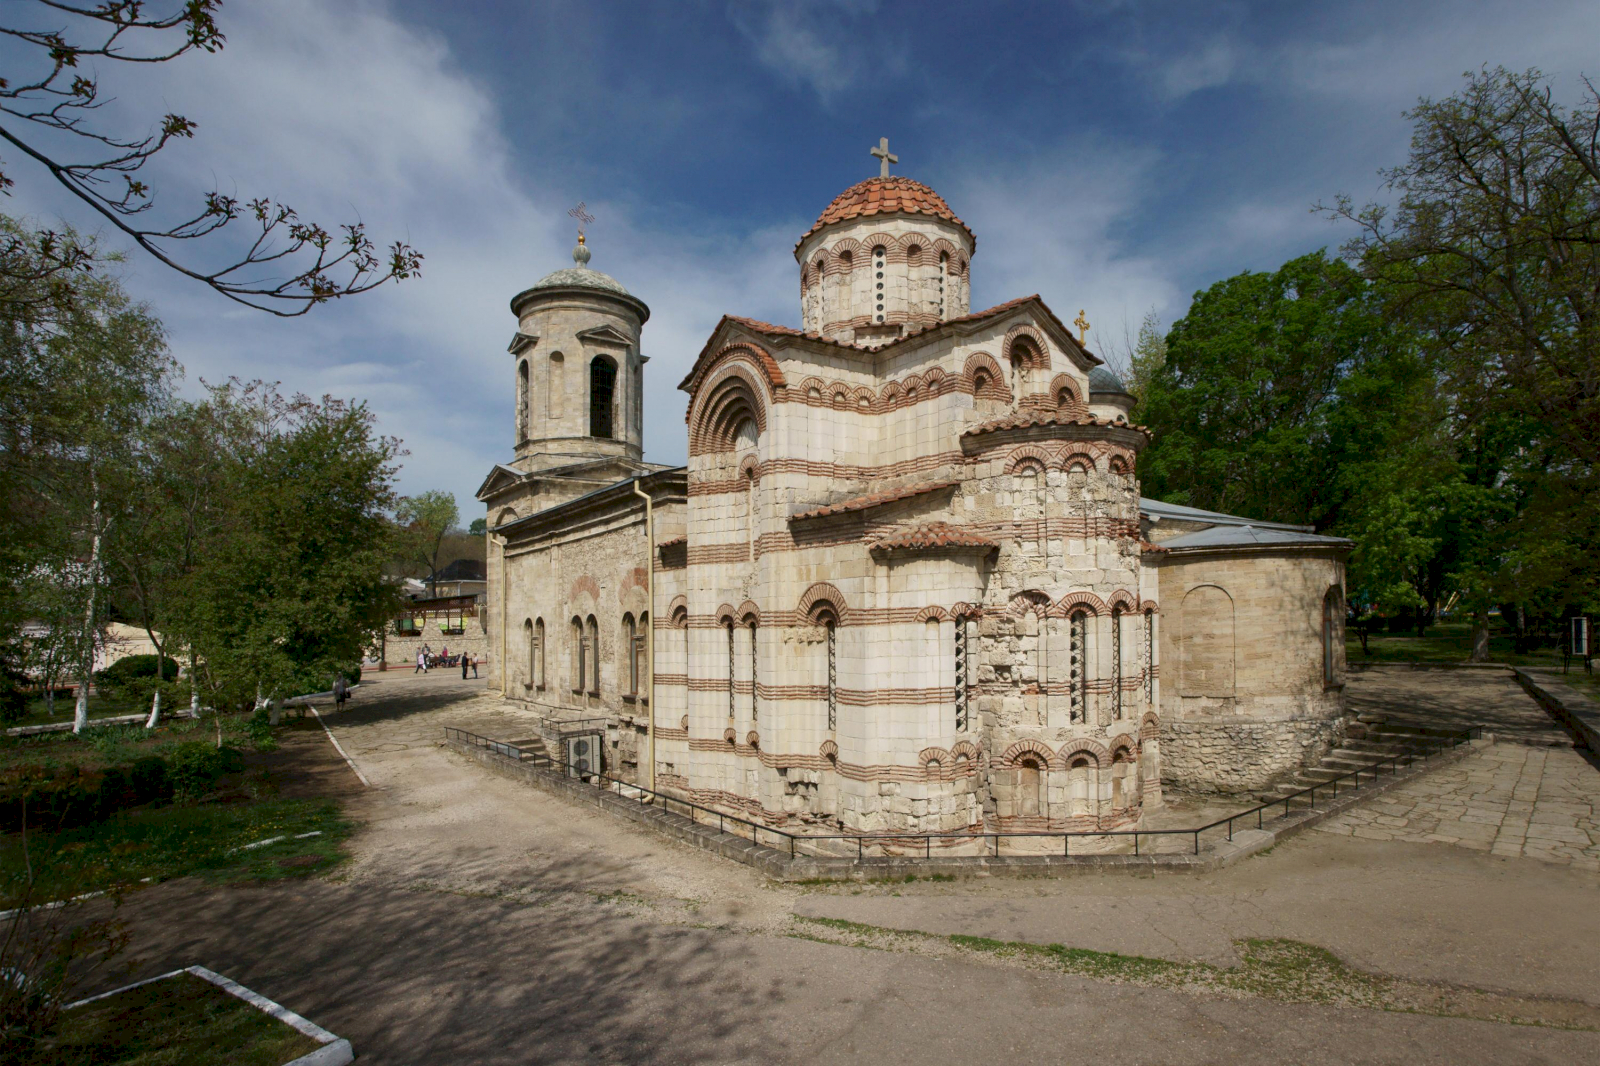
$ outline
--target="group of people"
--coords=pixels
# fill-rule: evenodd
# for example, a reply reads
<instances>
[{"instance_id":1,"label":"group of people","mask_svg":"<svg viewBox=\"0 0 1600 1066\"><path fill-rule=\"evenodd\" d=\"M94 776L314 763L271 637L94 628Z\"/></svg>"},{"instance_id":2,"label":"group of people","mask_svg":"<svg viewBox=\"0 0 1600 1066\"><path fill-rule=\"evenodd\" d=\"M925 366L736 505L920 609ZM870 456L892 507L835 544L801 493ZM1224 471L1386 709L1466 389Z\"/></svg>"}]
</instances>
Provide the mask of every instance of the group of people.
<instances>
[{"instance_id":1,"label":"group of people","mask_svg":"<svg viewBox=\"0 0 1600 1066\"><path fill-rule=\"evenodd\" d=\"M436 660L429 645L425 643L418 651L416 661L416 668L414 672L426 674L436 662L448 666L451 658L446 645ZM463 680L468 679L468 671L470 667L472 678L478 678L478 658L464 651L458 658Z\"/></svg>"}]
</instances>

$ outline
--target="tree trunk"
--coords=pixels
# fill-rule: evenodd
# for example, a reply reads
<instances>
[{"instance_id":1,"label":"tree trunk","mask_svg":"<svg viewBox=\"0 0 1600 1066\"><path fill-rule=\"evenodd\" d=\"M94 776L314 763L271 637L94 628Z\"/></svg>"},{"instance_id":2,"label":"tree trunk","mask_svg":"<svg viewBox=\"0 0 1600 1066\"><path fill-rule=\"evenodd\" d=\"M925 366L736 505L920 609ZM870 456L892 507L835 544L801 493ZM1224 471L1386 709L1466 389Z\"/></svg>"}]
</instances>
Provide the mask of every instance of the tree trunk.
<instances>
[{"instance_id":1,"label":"tree trunk","mask_svg":"<svg viewBox=\"0 0 1600 1066\"><path fill-rule=\"evenodd\" d=\"M1475 662L1484 662L1488 660L1489 642L1489 625L1487 611L1473 613L1473 625L1471 639L1471 651L1468 661Z\"/></svg>"},{"instance_id":2,"label":"tree trunk","mask_svg":"<svg viewBox=\"0 0 1600 1066\"><path fill-rule=\"evenodd\" d=\"M102 563L103 532L100 521L101 505L95 476L91 471L91 484L93 489L92 512L92 542L89 572L89 593L85 612L82 660L75 710L73 733L80 733L88 724L87 708L88 692L93 665L96 628L97 593Z\"/></svg>"},{"instance_id":3,"label":"tree trunk","mask_svg":"<svg viewBox=\"0 0 1600 1066\"><path fill-rule=\"evenodd\" d=\"M145 726L146 729L153 729L159 722L161 706L161 693L159 689L154 693L152 707Z\"/></svg>"},{"instance_id":4,"label":"tree trunk","mask_svg":"<svg viewBox=\"0 0 1600 1066\"><path fill-rule=\"evenodd\" d=\"M191 645L189 674L191 685L191 693L190 712L192 717L198 720L200 716L200 704L197 683L197 672L195 655Z\"/></svg>"}]
</instances>

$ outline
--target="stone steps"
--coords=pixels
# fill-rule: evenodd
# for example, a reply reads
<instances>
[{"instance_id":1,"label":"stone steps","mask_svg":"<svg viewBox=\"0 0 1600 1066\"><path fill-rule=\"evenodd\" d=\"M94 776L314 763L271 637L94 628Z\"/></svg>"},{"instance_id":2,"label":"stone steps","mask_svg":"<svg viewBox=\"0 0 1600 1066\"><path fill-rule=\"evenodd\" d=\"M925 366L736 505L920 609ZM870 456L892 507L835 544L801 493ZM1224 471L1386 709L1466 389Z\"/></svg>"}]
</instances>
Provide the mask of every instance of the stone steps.
<instances>
[{"instance_id":1,"label":"stone steps","mask_svg":"<svg viewBox=\"0 0 1600 1066\"><path fill-rule=\"evenodd\" d=\"M1271 802L1312 787L1319 787L1350 773L1372 768L1380 774L1393 766L1386 761L1396 757L1416 756L1437 750L1437 738L1450 735L1445 730L1392 722L1382 715L1362 713L1349 726L1345 742L1321 758L1318 765L1299 768L1285 780L1278 782L1269 790L1257 794L1260 802ZM1355 779L1345 778L1353 789Z\"/></svg>"}]
</instances>

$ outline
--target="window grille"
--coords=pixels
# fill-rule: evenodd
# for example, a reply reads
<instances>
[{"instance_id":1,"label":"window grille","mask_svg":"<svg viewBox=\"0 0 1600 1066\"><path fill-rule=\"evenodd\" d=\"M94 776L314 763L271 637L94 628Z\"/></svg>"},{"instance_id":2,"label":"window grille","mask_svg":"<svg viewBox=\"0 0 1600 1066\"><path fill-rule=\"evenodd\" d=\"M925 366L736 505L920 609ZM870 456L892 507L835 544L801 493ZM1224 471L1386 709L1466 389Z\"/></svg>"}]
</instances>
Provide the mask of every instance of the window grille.
<instances>
[{"instance_id":1,"label":"window grille","mask_svg":"<svg viewBox=\"0 0 1600 1066\"><path fill-rule=\"evenodd\" d=\"M1147 609L1144 613L1144 637L1145 641L1144 656L1144 674L1145 702L1152 705L1154 701L1154 644L1153 611Z\"/></svg>"},{"instance_id":2,"label":"window grille","mask_svg":"<svg viewBox=\"0 0 1600 1066\"><path fill-rule=\"evenodd\" d=\"M752 620L749 624L750 646L750 669L752 690L751 695L752 724L757 723L759 716L759 710L757 692L757 668L758 664L757 655L757 623Z\"/></svg>"},{"instance_id":3,"label":"window grille","mask_svg":"<svg viewBox=\"0 0 1600 1066\"><path fill-rule=\"evenodd\" d=\"M1069 702L1071 722L1075 724L1088 723L1087 692L1087 654L1086 613L1081 611L1073 614L1069 621L1070 671L1069 677L1070 687Z\"/></svg>"},{"instance_id":4,"label":"window grille","mask_svg":"<svg viewBox=\"0 0 1600 1066\"><path fill-rule=\"evenodd\" d=\"M968 670L968 621L964 618L957 618L955 624L954 657L955 661L954 682L955 714L955 728L959 733L968 730L969 714Z\"/></svg>"},{"instance_id":5,"label":"window grille","mask_svg":"<svg viewBox=\"0 0 1600 1066\"><path fill-rule=\"evenodd\" d=\"M836 623L831 619L826 621L827 668L827 706L828 728L831 732L837 729L837 668L836 645Z\"/></svg>"},{"instance_id":6,"label":"window grille","mask_svg":"<svg viewBox=\"0 0 1600 1066\"><path fill-rule=\"evenodd\" d=\"M734 626L731 621L726 624L727 641L728 687L728 717L731 723L735 716L735 655Z\"/></svg>"},{"instance_id":7,"label":"window grille","mask_svg":"<svg viewBox=\"0 0 1600 1066\"><path fill-rule=\"evenodd\" d=\"M1111 619L1112 630L1111 635L1113 703L1113 718L1120 721L1123 717L1123 703L1122 680L1123 671L1122 658L1122 613L1120 609L1113 611Z\"/></svg>"}]
</instances>

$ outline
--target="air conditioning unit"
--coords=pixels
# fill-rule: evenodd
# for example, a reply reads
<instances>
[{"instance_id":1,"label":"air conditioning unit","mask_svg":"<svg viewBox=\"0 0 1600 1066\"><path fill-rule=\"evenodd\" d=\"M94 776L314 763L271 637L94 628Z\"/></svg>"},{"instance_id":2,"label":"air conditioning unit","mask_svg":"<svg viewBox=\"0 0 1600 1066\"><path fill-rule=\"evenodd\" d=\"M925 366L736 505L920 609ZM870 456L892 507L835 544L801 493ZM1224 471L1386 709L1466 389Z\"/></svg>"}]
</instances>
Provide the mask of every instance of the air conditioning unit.
<instances>
[{"instance_id":1,"label":"air conditioning unit","mask_svg":"<svg viewBox=\"0 0 1600 1066\"><path fill-rule=\"evenodd\" d=\"M587 781L603 770L602 759L602 737L598 734L579 734L563 738L568 776L575 777Z\"/></svg>"}]
</instances>

